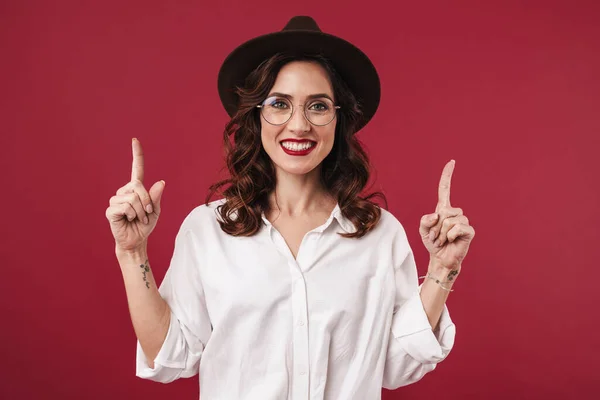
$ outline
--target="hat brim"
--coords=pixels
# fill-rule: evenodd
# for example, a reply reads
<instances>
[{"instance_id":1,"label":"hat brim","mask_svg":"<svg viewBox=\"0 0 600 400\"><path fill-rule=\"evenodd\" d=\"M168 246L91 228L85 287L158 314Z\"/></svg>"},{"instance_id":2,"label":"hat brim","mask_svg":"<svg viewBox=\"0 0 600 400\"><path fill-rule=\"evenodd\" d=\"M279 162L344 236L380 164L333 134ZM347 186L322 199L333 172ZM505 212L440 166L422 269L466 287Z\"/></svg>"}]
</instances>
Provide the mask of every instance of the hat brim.
<instances>
[{"instance_id":1,"label":"hat brim","mask_svg":"<svg viewBox=\"0 0 600 400\"><path fill-rule=\"evenodd\" d=\"M235 93L235 87L243 85L246 78L260 63L277 53L289 51L312 54L316 53L321 54L330 60L335 69L356 97L363 112L363 118L358 127L357 131L366 125L373 117L378 107L380 99L380 81L376 69L368 57L359 49L348 41L323 32L294 30L271 33L254 38L240 45L230 53L221 66L218 77L218 89L221 101L230 117L237 113L238 99Z\"/></svg>"}]
</instances>

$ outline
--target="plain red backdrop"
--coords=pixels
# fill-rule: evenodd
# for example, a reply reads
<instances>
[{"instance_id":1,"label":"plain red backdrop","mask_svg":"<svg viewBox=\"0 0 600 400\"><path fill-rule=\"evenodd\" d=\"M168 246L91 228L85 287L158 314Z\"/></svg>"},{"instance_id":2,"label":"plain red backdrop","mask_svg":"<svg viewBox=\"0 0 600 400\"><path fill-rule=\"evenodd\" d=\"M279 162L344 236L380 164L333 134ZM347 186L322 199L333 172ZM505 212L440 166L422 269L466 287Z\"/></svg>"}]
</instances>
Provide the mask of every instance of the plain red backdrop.
<instances>
[{"instance_id":1,"label":"plain red backdrop","mask_svg":"<svg viewBox=\"0 0 600 400\"><path fill-rule=\"evenodd\" d=\"M458 330L454 350L436 370L414 385L383 393L383 399L592 399L599 389L598 345L599 259L598 254L600 118L600 7L593 1L324 2L290 1L4 1L0 5L0 165L2 171L1 318L0 398L5 399L195 399L198 395L198 377L164 385L134 377L135 338L129 317L123 284L105 212L110 196L130 179L132 137L140 138L146 154L146 188L158 180L166 180L162 216L149 244L149 256L156 278L161 281L172 254L175 235L184 217L204 200L208 185L222 175L221 133L227 118L217 96L216 79L221 62L236 45L254 36L281 29L292 15L312 15L323 29L354 42L371 57L382 78L382 102L374 120L359 134L373 160L375 187L387 193L390 211L404 224L421 273L427 265L427 254L418 237L419 218L435 209L440 172L449 159L457 160L450 193L453 206L462 208L477 232L448 305Z\"/></svg>"}]
</instances>

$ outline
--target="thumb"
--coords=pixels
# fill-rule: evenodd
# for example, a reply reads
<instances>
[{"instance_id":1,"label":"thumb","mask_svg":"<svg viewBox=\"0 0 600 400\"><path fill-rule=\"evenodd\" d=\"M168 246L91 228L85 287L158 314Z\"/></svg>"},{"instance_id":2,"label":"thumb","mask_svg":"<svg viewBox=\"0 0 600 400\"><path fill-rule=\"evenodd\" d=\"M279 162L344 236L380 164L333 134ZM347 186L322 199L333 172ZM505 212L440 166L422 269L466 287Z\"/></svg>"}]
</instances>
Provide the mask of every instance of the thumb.
<instances>
[{"instance_id":1,"label":"thumb","mask_svg":"<svg viewBox=\"0 0 600 400\"><path fill-rule=\"evenodd\" d=\"M161 200L165 185L166 185L164 180L162 180L157 182L150 188L149 193L151 199L153 204L154 213L158 216L160 216L161 210Z\"/></svg>"},{"instance_id":2,"label":"thumb","mask_svg":"<svg viewBox=\"0 0 600 400\"><path fill-rule=\"evenodd\" d=\"M424 215L421 219L419 230L421 237L424 238L428 236L429 234L430 228L432 228L437 222L439 217L437 213L433 213L433 214Z\"/></svg>"}]
</instances>

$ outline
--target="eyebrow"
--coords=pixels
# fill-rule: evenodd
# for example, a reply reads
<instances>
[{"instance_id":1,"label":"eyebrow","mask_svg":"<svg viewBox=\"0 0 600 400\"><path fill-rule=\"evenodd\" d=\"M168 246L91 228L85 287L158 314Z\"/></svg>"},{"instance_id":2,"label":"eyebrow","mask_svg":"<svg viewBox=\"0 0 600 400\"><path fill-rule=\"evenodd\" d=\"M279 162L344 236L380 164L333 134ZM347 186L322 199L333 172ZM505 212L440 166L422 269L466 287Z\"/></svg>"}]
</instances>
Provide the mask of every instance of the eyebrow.
<instances>
[{"instance_id":1,"label":"eyebrow","mask_svg":"<svg viewBox=\"0 0 600 400\"><path fill-rule=\"evenodd\" d=\"M307 100L309 100L317 98L326 98L334 102L334 101L328 94L324 93L320 93L316 94L312 94L308 96L307 95ZM293 96L291 95L278 92L272 92L274 93L270 93L267 97L275 97L273 96L279 97L283 97L289 99L293 99Z\"/></svg>"}]
</instances>

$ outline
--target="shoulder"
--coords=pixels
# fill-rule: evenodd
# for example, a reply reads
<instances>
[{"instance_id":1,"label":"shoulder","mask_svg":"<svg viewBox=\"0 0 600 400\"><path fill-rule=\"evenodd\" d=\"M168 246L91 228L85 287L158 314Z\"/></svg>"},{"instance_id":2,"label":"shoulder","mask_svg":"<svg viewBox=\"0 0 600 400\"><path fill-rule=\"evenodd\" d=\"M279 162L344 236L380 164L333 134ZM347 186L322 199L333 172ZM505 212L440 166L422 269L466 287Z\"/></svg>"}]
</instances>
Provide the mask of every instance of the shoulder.
<instances>
[{"instance_id":1,"label":"shoulder","mask_svg":"<svg viewBox=\"0 0 600 400\"><path fill-rule=\"evenodd\" d=\"M403 265L408 266L414 263L413 252L405 229L402 223L389 211L382 209L382 213L380 221L382 228L382 232L389 241L391 252L392 262L396 270ZM408 264L404 263L408 260Z\"/></svg>"},{"instance_id":2,"label":"shoulder","mask_svg":"<svg viewBox=\"0 0 600 400\"><path fill-rule=\"evenodd\" d=\"M400 236L406 238L406 232L403 225L396 217L396 216L389 211L381 207L381 216L380 220L378 224L378 229L380 229L383 234L395 234Z\"/></svg>"},{"instance_id":3,"label":"shoulder","mask_svg":"<svg viewBox=\"0 0 600 400\"><path fill-rule=\"evenodd\" d=\"M226 199L219 199L206 204L202 204L191 210L185 218L181 226L181 231L190 230L194 233L199 234L208 230L213 230L217 228L220 232L220 225L217 223L220 218L218 211L219 206L225 203Z\"/></svg>"},{"instance_id":4,"label":"shoulder","mask_svg":"<svg viewBox=\"0 0 600 400\"><path fill-rule=\"evenodd\" d=\"M207 204L202 204L196 207L190 212L186 218L197 219L215 219L218 215L218 210L217 210L219 206L226 203L226 199L222 198L222 199L215 200Z\"/></svg>"}]
</instances>

